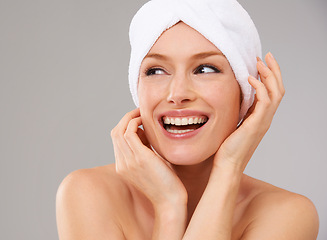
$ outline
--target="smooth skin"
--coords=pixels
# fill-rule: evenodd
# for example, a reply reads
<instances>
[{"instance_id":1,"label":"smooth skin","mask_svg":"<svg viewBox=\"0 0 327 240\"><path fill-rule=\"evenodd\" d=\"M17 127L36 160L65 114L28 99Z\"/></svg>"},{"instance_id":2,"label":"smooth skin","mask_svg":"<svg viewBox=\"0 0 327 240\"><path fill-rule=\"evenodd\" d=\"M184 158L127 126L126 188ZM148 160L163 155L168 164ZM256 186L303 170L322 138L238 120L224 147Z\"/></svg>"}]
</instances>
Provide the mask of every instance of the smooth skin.
<instances>
[{"instance_id":1,"label":"smooth skin","mask_svg":"<svg viewBox=\"0 0 327 240\"><path fill-rule=\"evenodd\" d=\"M57 221L60 240L108 239L119 240L125 239L140 240L150 239L157 240L163 239L176 240L186 239L225 240L237 239L248 240L312 240L317 238L319 221L315 207L308 198L279 188L245 175L243 172L259 143L269 128L274 115L285 92L279 67L271 52L267 54L264 62L258 58L257 67L261 81L250 76L248 81L256 90L255 102L241 125L237 127L240 104L240 89L228 61L215 46L196 31L185 24L180 22L162 34L141 64L138 92L141 107L126 114L111 132L114 147L116 163L100 167L74 171L65 178L58 189L57 198ZM163 134L158 118L163 112L184 110L187 109L204 111L209 119L200 132L193 137L185 139L171 139ZM215 68L204 66L200 64L209 64ZM215 54L197 54L207 52ZM144 131L138 127L144 126Z\"/></svg>"}]
</instances>

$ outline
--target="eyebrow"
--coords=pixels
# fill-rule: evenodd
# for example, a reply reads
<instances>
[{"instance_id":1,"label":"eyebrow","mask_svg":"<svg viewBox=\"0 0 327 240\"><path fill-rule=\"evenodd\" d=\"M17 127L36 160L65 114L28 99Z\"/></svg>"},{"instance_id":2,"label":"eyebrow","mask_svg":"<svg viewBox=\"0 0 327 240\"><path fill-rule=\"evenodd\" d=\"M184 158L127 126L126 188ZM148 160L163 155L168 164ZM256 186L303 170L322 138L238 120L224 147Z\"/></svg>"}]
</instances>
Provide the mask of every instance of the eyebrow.
<instances>
[{"instance_id":1,"label":"eyebrow","mask_svg":"<svg viewBox=\"0 0 327 240\"><path fill-rule=\"evenodd\" d=\"M210 51L208 52L202 52L195 54L190 58L193 59L200 59L207 58L207 57L216 55L220 56L224 56L222 52L218 51ZM149 53L143 58L154 58L162 60L166 60L171 59L168 56L156 53Z\"/></svg>"}]
</instances>

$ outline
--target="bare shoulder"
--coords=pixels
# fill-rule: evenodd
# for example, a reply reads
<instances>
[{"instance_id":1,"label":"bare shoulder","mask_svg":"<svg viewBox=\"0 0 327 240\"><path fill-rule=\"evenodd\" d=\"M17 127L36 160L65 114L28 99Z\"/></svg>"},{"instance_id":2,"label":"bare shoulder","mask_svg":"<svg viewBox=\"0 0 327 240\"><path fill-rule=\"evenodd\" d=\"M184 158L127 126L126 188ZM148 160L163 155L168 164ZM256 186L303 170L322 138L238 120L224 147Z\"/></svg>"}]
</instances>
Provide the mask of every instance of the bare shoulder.
<instances>
[{"instance_id":1,"label":"bare shoulder","mask_svg":"<svg viewBox=\"0 0 327 240\"><path fill-rule=\"evenodd\" d=\"M85 169L80 169L72 172L67 175L63 180L58 189L58 194L68 188L70 189L68 190L93 192L95 194L103 194L113 192L117 195L117 193L124 193L124 190L127 191L127 187L125 183L116 172L114 164L107 165L93 168Z\"/></svg>"},{"instance_id":2,"label":"bare shoulder","mask_svg":"<svg viewBox=\"0 0 327 240\"><path fill-rule=\"evenodd\" d=\"M79 169L67 175L58 188L56 202L57 222L60 239L123 239L120 223L119 214L120 209L123 205L121 200L128 201L129 195L128 189L120 177L116 174L114 165L108 165L89 169Z\"/></svg>"},{"instance_id":3,"label":"bare shoulder","mask_svg":"<svg viewBox=\"0 0 327 240\"><path fill-rule=\"evenodd\" d=\"M249 180L256 192L250 202L247 208L247 213L251 216L251 220L244 233L242 239L264 239L268 240L273 239L282 239L313 240L317 238L319 223L319 218L315 207L311 200L304 196L277 187L262 181L249 177Z\"/></svg>"}]
</instances>

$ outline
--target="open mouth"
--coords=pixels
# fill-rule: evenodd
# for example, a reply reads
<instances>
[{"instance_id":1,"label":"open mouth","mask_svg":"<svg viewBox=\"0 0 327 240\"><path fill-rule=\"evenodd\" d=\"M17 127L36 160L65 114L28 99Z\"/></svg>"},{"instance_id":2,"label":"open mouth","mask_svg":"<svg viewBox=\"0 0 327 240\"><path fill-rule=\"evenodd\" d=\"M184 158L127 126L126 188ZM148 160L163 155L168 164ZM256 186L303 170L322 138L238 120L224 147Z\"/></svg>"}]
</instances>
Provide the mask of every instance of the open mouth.
<instances>
[{"instance_id":1,"label":"open mouth","mask_svg":"<svg viewBox=\"0 0 327 240\"><path fill-rule=\"evenodd\" d=\"M166 131L170 133L177 134L181 134L194 131L200 128L204 125L205 125L208 120L208 117L204 116L188 117L171 117L163 116L162 119L163 126Z\"/></svg>"}]
</instances>

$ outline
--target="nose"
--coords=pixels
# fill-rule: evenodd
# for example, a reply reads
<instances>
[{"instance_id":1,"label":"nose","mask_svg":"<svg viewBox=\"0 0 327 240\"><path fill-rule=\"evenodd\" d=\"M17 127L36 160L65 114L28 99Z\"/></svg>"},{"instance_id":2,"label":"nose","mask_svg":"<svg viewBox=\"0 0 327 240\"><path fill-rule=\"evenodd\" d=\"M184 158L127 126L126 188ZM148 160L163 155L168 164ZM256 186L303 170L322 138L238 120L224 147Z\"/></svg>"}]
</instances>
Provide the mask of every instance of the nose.
<instances>
[{"instance_id":1,"label":"nose","mask_svg":"<svg viewBox=\"0 0 327 240\"><path fill-rule=\"evenodd\" d=\"M194 101L196 98L196 94L194 90L192 82L190 78L186 76L177 76L177 75L171 79L169 86L169 92L167 97L167 101L176 105L182 105L186 103Z\"/></svg>"}]
</instances>

